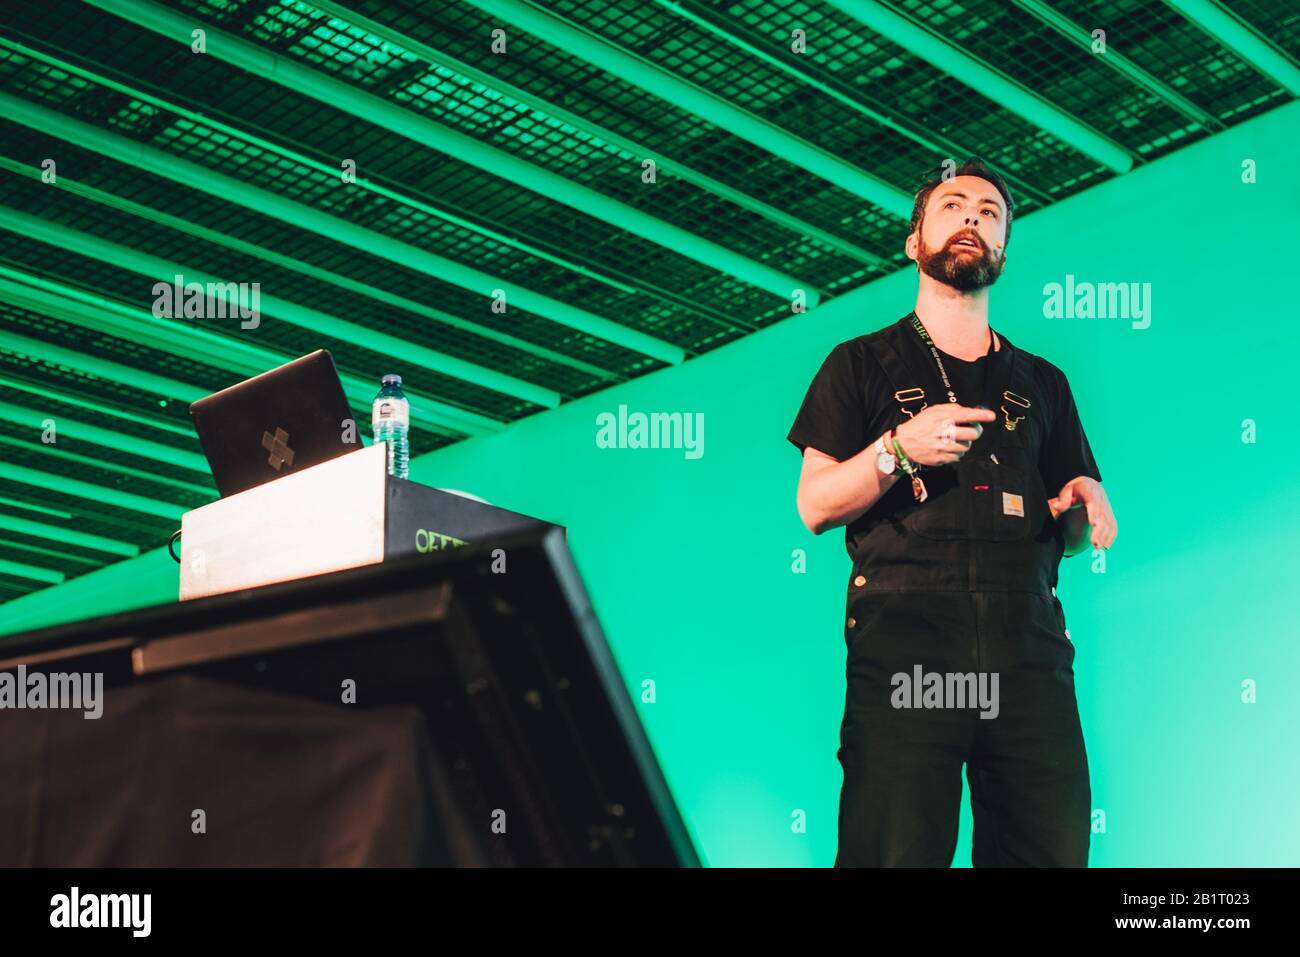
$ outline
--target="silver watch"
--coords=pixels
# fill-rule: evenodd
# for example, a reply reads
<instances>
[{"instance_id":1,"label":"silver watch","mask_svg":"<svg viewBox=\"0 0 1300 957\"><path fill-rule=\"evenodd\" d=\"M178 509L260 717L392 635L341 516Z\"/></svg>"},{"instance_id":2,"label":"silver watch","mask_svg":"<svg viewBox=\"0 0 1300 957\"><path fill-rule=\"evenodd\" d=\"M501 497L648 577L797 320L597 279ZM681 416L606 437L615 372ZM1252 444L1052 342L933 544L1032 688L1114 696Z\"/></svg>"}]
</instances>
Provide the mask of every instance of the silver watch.
<instances>
[{"instance_id":1,"label":"silver watch","mask_svg":"<svg viewBox=\"0 0 1300 957\"><path fill-rule=\"evenodd\" d=\"M875 447L877 454L876 462L877 468L880 472L887 475L893 473L897 466L897 461L894 453L892 449L886 447L885 442L885 437L883 434L876 442Z\"/></svg>"}]
</instances>

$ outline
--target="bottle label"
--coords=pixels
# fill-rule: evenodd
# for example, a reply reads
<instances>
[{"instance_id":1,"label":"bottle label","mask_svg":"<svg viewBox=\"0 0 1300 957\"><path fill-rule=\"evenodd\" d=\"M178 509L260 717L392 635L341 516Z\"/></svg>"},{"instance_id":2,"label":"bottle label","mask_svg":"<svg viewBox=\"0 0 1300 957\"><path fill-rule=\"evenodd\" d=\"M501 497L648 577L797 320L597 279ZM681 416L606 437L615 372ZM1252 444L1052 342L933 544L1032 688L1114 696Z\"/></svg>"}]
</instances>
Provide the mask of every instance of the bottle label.
<instances>
[{"instance_id":1,"label":"bottle label","mask_svg":"<svg viewBox=\"0 0 1300 957\"><path fill-rule=\"evenodd\" d=\"M409 406L403 401L383 400L372 404L372 427L377 428L381 425L396 425L409 426Z\"/></svg>"}]
</instances>

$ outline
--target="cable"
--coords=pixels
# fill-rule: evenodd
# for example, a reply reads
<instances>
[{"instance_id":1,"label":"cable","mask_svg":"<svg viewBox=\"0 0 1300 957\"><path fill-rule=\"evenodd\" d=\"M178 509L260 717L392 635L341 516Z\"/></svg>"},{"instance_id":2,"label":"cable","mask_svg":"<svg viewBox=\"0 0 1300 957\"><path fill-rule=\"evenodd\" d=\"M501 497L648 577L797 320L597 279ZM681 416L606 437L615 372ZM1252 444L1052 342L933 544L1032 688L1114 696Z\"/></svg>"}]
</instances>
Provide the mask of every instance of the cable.
<instances>
[{"instance_id":1,"label":"cable","mask_svg":"<svg viewBox=\"0 0 1300 957\"><path fill-rule=\"evenodd\" d=\"M169 553L176 563L181 564L181 557L174 552L173 546L181 535L182 530L178 528L171 536L168 543L168 549Z\"/></svg>"}]
</instances>

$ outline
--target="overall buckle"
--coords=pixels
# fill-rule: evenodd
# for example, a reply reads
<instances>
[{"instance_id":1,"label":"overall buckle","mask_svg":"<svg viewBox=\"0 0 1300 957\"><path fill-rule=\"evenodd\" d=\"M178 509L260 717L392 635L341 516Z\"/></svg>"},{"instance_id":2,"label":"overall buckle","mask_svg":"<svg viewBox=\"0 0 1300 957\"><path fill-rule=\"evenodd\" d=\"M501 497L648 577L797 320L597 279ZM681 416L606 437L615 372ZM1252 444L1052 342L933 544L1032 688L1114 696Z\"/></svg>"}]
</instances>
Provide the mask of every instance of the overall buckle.
<instances>
[{"instance_id":1,"label":"overall buckle","mask_svg":"<svg viewBox=\"0 0 1300 957\"><path fill-rule=\"evenodd\" d=\"M925 395L924 389L919 387L897 390L894 394L895 400L899 402L901 409L909 418L914 417L915 412L907 407L906 403L920 401L921 405L916 411L926 408L928 404L924 401Z\"/></svg>"},{"instance_id":2,"label":"overall buckle","mask_svg":"<svg viewBox=\"0 0 1300 957\"><path fill-rule=\"evenodd\" d=\"M1030 408L1031 404L1029 400L1014 393L1007 389L1003 394L1003 399L1021 408L1026 409ZM1013 419L1010 413L1003 404L1001 408L1005 417L1004 427L1009 431L1014 431L1018 423L1024 419L1024 415L1017 416Z\"/></svg>"}]
</instances>

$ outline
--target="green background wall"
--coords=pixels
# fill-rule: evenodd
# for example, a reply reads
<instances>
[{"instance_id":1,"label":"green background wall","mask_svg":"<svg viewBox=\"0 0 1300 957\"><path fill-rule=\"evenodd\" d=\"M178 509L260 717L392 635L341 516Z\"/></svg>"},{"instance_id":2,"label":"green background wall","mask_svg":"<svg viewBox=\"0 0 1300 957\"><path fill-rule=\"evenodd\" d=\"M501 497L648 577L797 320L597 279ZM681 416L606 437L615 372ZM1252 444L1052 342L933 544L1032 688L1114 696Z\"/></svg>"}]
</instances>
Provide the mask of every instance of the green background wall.
<instances>
[{"instance_id":1,"label":"green background wall","mask_svg":"<svg viewBox=\"0 0 1300 957\"><path fill-rule=\"evenodd\" d=\"M1105 813L1105 832L1093 835L1092 866L1293 865L1300 863L1299 616L1294 395L1300 372L1295 256L1300 191L1293 161L1300 143L1300 104L1293 104L1015 223L1006 272L992 293L991 325L1067 372L1118 518L1119 536L1102 564L1086 553L1064 561L1059 592L1077 651L1076 680L1092 775L1093 807ZM417 460L411 478L563 523L634 701L652 679L658 700L637 706L704 860L713 865L828 865L834 860L840 768L835 758L844 691L843 588L848 569L841 529L814 538L800 523L793 505L800 458L784 437L812 374L833 345L904 316L915 300L915 272L905 271L713 353ZM0 607L0 630L8 632L175 598L177 566L160 550ZM623 403L630 411L704 413L704 456L687 460L682 450L598 449L595 417ZM1121 319L1045 319L1043 287L1068 275L1080 281L1150 283L1154 317L1146 330ZM965 802L956 865L969 864L970 812ZM1242 681L1257 681L1258 703L1242 703ZM1257 184L1241 182L1245 160L1257 163ZM1256 423L1257 442L1242 442L1244 420ZM798 549L807 552L806 574L791 570Z\"/></svg>"}]
</instances>

